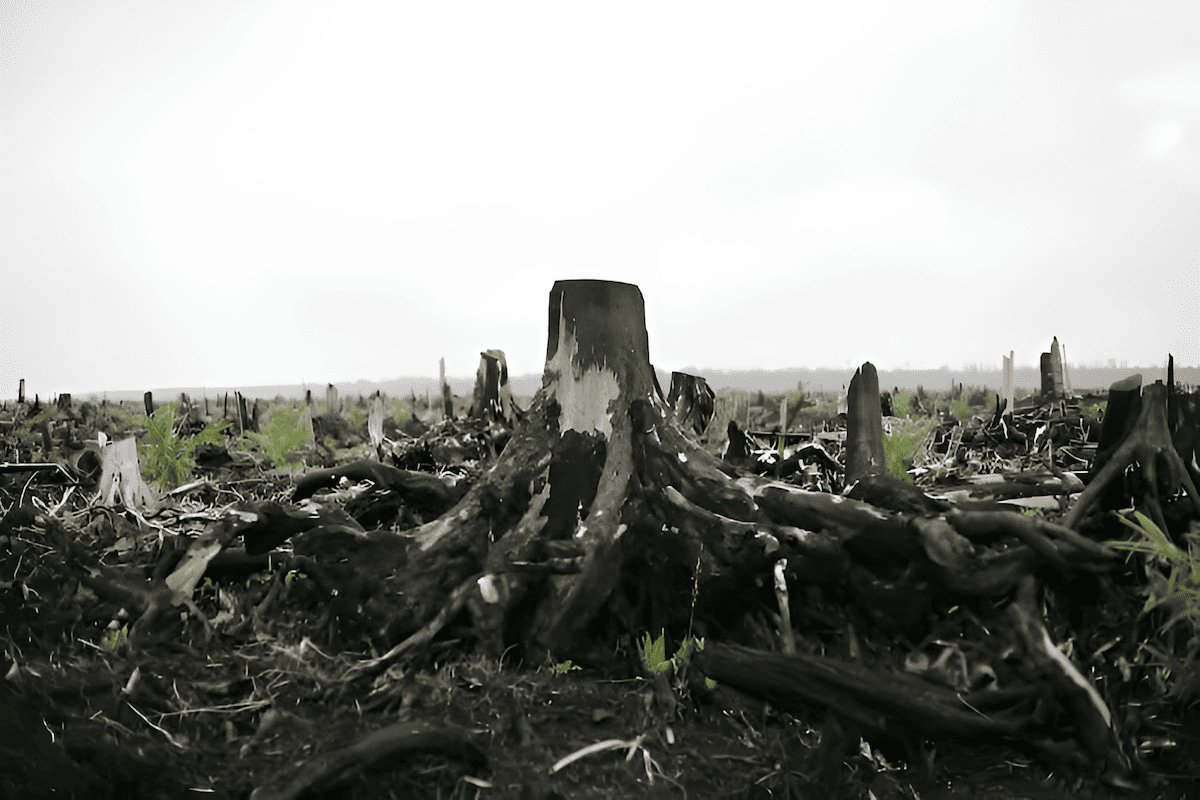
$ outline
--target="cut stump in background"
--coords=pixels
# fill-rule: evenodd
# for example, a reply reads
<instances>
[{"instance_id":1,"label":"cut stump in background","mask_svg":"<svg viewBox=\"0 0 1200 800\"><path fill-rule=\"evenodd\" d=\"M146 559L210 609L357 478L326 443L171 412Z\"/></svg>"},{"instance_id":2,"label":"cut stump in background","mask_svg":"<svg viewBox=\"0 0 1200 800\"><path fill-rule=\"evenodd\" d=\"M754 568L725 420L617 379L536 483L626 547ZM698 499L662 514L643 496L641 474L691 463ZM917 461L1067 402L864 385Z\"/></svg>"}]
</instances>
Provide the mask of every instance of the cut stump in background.
<instances>
[{"instance_id":1,"label":"cut stump in background","mask_svg":"<svg viewBox=\"0 0 1200 800\"><path fill-rule=\"evenodd\" d=\"M511 428L522 418L522 413L515 403L510 386L505 354L502 350L490 349L481 353L469 416L474 419L486 419L491 422L502 422Z\"/></svg>"},{"instance_id":2,"label":"cut stump in background","mask_svg":"<svg viewBox=\"0 0 1200 800\"><path fill-rule=\"evenodd\" d=\"M142 477L139 465L136 439L131 436L103 448L101 452L102 470L99 482L98 502L105 506L112 506L118 495L126 508L133 510L141 510L155 504L157 500L155 494Z\"/></svg>"},{"instance_id":3,"label":"cut stump in background","mask_svg":"<svg viewBox=\"0 0 1200 800\"><path fill-rule=\"evenodd\" d=\"M671 383L666 400L673 410L680 425L686 429L690 428L698 437L703 435L714 413L715 395L704 378L681 372L672 372Z\"/></svg>"},{"instance_id":4,"label":"cut stump in background","mask_svg":"<svg viewBox=\"0 0 1200 800\"><path fill-rule=\"evenodd\" d=\"M846 482L848 486L863 478L886 473L887 469L883 443L882 422L882 413L877 371L870 362L865 362L856 372L850 383L847 400L846 473Z\"/></svg>"}]
</instances>

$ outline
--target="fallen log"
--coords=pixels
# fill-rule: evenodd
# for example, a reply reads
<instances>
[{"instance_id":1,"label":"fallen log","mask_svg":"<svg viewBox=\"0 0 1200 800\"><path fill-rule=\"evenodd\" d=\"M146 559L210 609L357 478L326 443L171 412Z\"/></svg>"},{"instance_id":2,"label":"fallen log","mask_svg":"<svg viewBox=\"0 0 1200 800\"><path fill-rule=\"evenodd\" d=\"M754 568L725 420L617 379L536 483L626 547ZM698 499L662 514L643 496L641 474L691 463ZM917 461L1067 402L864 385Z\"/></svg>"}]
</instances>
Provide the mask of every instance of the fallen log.
<instances>
[{"instance_id":1,"label":"fallen log","mask_svg":"<svg viewBox=\"0 0 1200 800\"><path fill-rule=\"evenodd\" d=\"M407 721L399 723L368 733L349 746L318 755L276 776L272 782L258 787L250 795L251 800L291 800L337 790L362 775L377 771L395 770L404 758L420 753L431 753L464 762L473 769L487 769L488 760L482 750L472 742L466 731L444 722Z\"/></svg>"},{"instance_id":2,"label":"fallen log","mask_svg":"<svg viewBox=\"0 0 1200 800\"><path fill-rule=\"evenodd\" d=\"M766 701L783 710L811 716L814 710L832 709L860 725L870 733L895 737L916 736L933 739L944 737L1015 736L1032 725L1030 716L1020 710L1020 704L1030 692L1012 692L992 698L986 690L968 695L912 675L875 669L860 664L802 654L787 655L733 645L709 642L693 656L695 665L707 676ZM980 713L981 707L989 710L988 714Z\"/></svg>"}]
</instances>

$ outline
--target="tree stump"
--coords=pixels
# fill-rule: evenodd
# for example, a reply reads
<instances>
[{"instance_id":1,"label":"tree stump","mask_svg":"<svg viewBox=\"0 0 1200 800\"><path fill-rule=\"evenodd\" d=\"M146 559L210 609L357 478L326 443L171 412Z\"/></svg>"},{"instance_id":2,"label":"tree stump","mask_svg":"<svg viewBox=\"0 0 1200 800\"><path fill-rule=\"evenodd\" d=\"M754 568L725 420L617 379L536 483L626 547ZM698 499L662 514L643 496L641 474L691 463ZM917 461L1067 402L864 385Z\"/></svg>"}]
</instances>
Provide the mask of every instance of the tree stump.
<instances>
[{"instance_id":1,"label":"tree stump","mask_svg":"<svg viewBox=\"0 0 1200 800\"><path fill-rule=\"evenodd\" d=\"M850 485L862 478L887 472L882 433L882 415L877 371L869 361L856 371L850 383L847 401L846 484Z\"/></svg>"},{"instance_id":2,"label":"tree stump","mask_svg":"<svg viewBox=\"0 0 1200 800\"><path fill-rule=\"evenodd\" d=\"M714 414L715 395L704 378L680 372L672 372L671 381L666 403L671 406L677 419L681 425L694 431L697 436L702 436Z\"/></svg>"},{"instance_id":3,"label":"tree stump","mask_svg":"<svg viewBox=\"0 0 1200 800\"><path fill-rule=\"evenodd\" d=\"M1111 384L1101 424L1096 454L1091 464L1087 481L1090 484L1110 460L1141 413L1141 389L1143 376L1139 373ZM1114 510L1127 505L1128 493L1124 480L1108 481L1097 500L1102 510Z\"/></svg>"},{"instance_id":4,"label":"tree stump","mask_svg":"<svg viewBox=\"0 0 1200 800\"><path fill-rule=\"evenodd\" d=\"M869 623L917 642L930 633L935 613L968 598L988 598L990 605L1015 592L1031 574L1107 570L1122 560L1115 552L1057 524L1016 514L948 509L925 498L901 497L898 511L749 474L701 449L658 391L649 357L643 299L636 285L603 281L558 281L550 291L548 341L542 387L498 459L447 513L404 534L314 528L294 538L294 554L309 575L323 566L341 615L351 615L391 651L355 667L345 678L378 672L402 655L424 647L445 627L469 631L485 652L539 662L547 655L582 660L599 649L612 652L608 636L665 629L677 639L691 631L691 617L711 631L741 625L749 609L775 602L773 574L778 563L788 584L845 596ZM866 438L881 438L878 380L865 364L853 391ZM870 676L846 686L847 706L871 703ZM1048 692L1085 679L1055 672ZM837 662L818 662L822 674L841 670ZM587 632L606 640L589 648Z\"/></svg>"},{"instance_id":5,"label":"tree stump","mask_svg":"<svg viewBox=\"0 0 1200 800\"><path fill-rule=\"evenodd\" d=\"M133 436L113 443L101 451L102 471L99 481L99 490L98 499L101 505L112 506L119 496L124 506L129 509L140 510L153 505L158 501L155 494L142 477L140 471L136 440Z\"/></svg>"},{"instance_id":6,"label":"tree stump","mask_svg":"<svg viewBox=\"0 0 1200 800\"><path fill-rule=\"evenodd\" d=\"M373 395L371 400L367 426L372 458L377 461L382 461L384 440L383 429L384 408L381 393L377 390Z\"/></svg>"},{"instance_id":7,"label":"tree stump","mask_svg":"<svg viewBox=\"0 0 1200 800\"><path fill-rule=\"evenodd\" d=\"M1042 353L1040 359L1041 399L1045 402L1051 402L1061 400L1065 397L1061 354L1056 336L1052 342L1050 352Z\"/></svg>"},{"instance_id":8,"label":"tree stump","mask_svg":"<svg viewBox=\"0 0 1200 800\"><path fill-rule=\"evenodd\" d=\"M1121 480L1126 468L1136 463L1140 468L1140 490L1136 499L1138 505L1164 532L1168 529L1162 513L1161 496L1175 493L1180 486L1185 490L1195 512L1200 517L1200 493L1173 442L1167 414L1167 387L1160 381L1141 390L1140 401L1126 383L1131 379L1113 385L1110 391L1110 405L1105 417L1096 461L1101 462L1101 453L1106 453L1106 459L1063 522L1067 528L1075 527L1104 494L1110 485ZM1108 455L1104 448L1111 445L1112 439L1104 435L1113 416L1114 427L1120 423L1123 430L1117 447Z\"/></svg>"},{"instance_id":9,"label":"tree stump","mask_svg":"<svg viewBox=\"0 0 1200 800\"><path fill-rule=\"evenodd\" d=\"M502 422L510 427L514 426L523 414L515 403L511 390L505 356L503 350L493 349L481 352L469 416L474 419L486 419L490 422Z\"/></svg>"},{"instance_id":10,"label":"tree stump","mask_svg":"<svg viewBox=\"0 0 1200 800\"><path fill-rule=\"evenodd\" d=\"M338 401L338 392L336 388L333 384L328 384L326 391L326 413L331 416L339 413L340 409Z\"/></svg>"}]
</instances>

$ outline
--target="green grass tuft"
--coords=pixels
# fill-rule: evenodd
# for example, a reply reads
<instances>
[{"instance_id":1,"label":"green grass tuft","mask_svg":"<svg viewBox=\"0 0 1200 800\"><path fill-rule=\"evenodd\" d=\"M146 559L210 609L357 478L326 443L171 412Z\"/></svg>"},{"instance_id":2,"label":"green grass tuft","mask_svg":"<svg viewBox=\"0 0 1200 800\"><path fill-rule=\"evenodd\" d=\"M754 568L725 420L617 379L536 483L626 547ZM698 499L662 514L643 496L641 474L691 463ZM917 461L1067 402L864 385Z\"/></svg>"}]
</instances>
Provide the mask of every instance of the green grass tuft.
<instances>
[{"instance_id":1,"label":"green grass tuft","mask_svg":"<svg viewBox=\"0 0 1200 800\"><path fill-rule=\"evenodd\" d=\"M888 471L893 477L912 483L912 479L907 473L904 462L912 462L921 451L926 439L935 426L933 419L923 419L919 420L905 419L893 427L891 433L884 436L884 453Z\"/></svg>"}]
</instances>

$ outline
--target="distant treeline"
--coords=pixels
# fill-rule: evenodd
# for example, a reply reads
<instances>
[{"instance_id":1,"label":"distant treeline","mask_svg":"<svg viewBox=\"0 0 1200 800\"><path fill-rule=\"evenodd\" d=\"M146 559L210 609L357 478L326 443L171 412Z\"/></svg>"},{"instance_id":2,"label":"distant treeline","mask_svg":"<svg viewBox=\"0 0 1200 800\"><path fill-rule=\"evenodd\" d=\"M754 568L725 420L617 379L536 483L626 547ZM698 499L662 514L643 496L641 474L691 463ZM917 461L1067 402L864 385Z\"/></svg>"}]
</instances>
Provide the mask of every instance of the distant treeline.
<instances>
[{"instance_id":1,"label":"distant treeline","mask_svg":"<svg viewBox=\"0 0 1200 800\"><path fill-rule=\"evenodd\" d=\"M800 382L808 390L839 390L850 382L855 369L801 368L777 370L725 370L685 367L681 371L703 376L714 390L725 388L770 392L792 392ZM145 390L152 390L156 401L174 400L183 392L196 400L207 395L211 400L237 390L247 397L303 399L306 386L293 384L237 387L158 387L75 393L78 399L104 396L111 400L141 400ZM919 385L930 391L949 389L951 382L999 389L1002 375L1000 369L980 370L927 369L923 370L879 370L879 386L885 390L895 387L912 391ZM1105 390L1113 383L1140 372L1145 383L1165 379L1165 367L1085 367L1067 365L1067 377L1073 391ZM335 384L341 397L367 396L378 390L395 399L437 392L437 377L407 376L383 381L340 382ZM510 381L515 396L530 397L541 388L541 374L513 376ZM1040 388L1040 375L1034 367L1017 367L1014 371L1014 388L1035 391ZM475 376L446 378L452 392L459 396L469 395L473 389ZM1176 382L1200 387L1200 367L1176 367ZM324 403L326 383L307 385L316 403ZM669 389L670 372L656 370L663 393ZM31 400L36 387L28 387L27 399Z\"/></svg>"},{"instance_id":2,"label":"distant treeline","mask_svg":"<svg viewBox=\"0 0 1200 800\"><path fill-rule=\"evenodd\" d=\"M703 376L714 390L726 387L772 392L795 391L798 382L811 389L840 389L849 383L856 369L800 368L773 371L759 370L719 370L686 367L682 371ZM913 390L919 385L928 390L948 389L951 383L990 387L997 390L1001 387L1002 375L1001 369L957 370L943 368L919 370L878 370L879 384L884 391L894 388ZM1113 383L1140 372L1145 383L1166 379L1166 367L1086 367L1067 365L1067 377L1072 391L1091 390L1105 390ZM1018 367L1014 368L1014 388L1038 391L1041 385L1040 372L1035 367ZM1179 368L1174 369L1176 382L1195 386L1200 383L1200 367Z\"/></svg>"}]
</instances>

